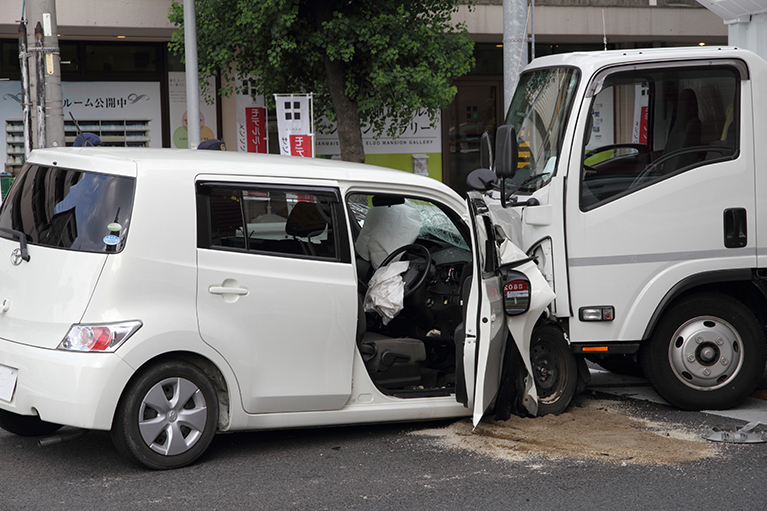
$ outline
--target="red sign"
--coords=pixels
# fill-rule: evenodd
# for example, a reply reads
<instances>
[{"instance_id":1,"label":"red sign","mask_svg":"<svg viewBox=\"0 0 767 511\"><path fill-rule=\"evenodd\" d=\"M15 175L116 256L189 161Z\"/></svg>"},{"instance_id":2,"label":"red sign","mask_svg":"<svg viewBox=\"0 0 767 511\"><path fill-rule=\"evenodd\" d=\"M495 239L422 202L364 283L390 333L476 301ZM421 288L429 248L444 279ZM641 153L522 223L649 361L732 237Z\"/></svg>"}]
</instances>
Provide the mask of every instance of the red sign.
<instances>
[{"instance_id":1,"label":"red sign","mask_svg":"<svg viewBox=\"0 0 767 511\"><path fill-rule=\"evenodd\" d=\"M647 138L648 116L648 106L642 106L641 109L640 130L639 133L639 144L647 145Z\"/></svg>"},{"instance_id":2,"label":"red sign","mask_svg":"<svg viewBox=\"0 0 767 511\"><path fill-rule=\"evenodd\" d=\"M267 153L266 144L266 131L265 108L259 107L249 107L245 109L246 111L246 122L247 152L263 153Z\"/></svg>"},{"instance_id":3,"label":"red sign","mask_svg":"<svg viewBox=\"0 0 767 511\"><path fill-rule=\"evenodd\" d=\"M312 157L311 139L310 135L290 135L290 154L293 156Z\"/></svg>"}]
</instances>

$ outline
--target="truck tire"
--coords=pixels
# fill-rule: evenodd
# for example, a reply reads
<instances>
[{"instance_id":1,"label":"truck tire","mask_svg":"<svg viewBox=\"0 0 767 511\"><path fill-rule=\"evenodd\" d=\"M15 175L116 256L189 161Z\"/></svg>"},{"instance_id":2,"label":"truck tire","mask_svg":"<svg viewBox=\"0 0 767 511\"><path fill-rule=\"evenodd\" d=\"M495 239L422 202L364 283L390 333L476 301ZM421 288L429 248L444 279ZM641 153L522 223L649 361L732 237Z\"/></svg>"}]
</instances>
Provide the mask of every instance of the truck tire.
<instances>
[{"instance_id":1,"label":"truck tire","mask_svg":"<svg viewBox=\"0 0 767 511\"><path fill-rule=\"evenodd\" d=\"M684 298L674 305L663 315L652 336L640 349L640 360L646 376L656 391L669 402L684 410L727 409L741 403L755 388L765 368L767 349L764 332L753 313L740 301L720 293L705 293Z\"/></svg>"},{"instance_id":2,"label":"truck tire","mask_svg":"<svg viewBox=\"0 0 767 511\"><path fill-rule=\"evenodd\" d=\"M533 331L530 349L530 356L532 369L538 397L538 416L553 414L557 415L565 410L574 396L578 382L578 370L575 358L562 331L554 325L545 325Z\"/></svg>"},{"instance_id":3,"label":"truck tire","mask_svg":"<svg viewBox=\"0 0 767 511\"><path fill-rule=\"evenodd\" d=\"M63 426L56 424L43 421L37 416L28 416L20 415L10 412L4 410L0 410L0 428L17 435L30 437L50 435Z\"/></svg>"},{"instance_id":4,"label":"truck tire","mask_svg":"<svg viewBox=\"0 0 767 511\"><path fill-rule=\"evenodd\" d=\"M117 450L126 458L150 469L172 469L189 465L205 452L216 432L218 422L218 402L215 388L205 373L193 364L180 361L167 361L147 368L127 386L116 412L111 432L111 436Z\"/></svg>"}]
</instances>

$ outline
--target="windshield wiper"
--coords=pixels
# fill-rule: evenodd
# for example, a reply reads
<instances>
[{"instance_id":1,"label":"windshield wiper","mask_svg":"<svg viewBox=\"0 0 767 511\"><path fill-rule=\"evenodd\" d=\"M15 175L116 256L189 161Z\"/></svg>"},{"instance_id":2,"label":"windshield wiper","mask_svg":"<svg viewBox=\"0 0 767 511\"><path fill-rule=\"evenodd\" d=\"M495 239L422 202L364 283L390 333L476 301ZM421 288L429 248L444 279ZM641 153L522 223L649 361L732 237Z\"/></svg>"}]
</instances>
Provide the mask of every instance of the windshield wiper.
<instances>
[{"instance_id":1,"label":"windshield wiper","mask_svg":"<svg viewBox=\"0 0 767 511\"><path fill-rule=\"evenodd\" d=\"M0 227L0 232L6 233L16 237L19 239L21 256L22 260L29 262L30 258L27 248L27 239L25 233L13 229Z\"/></svg>"}]
</instances>

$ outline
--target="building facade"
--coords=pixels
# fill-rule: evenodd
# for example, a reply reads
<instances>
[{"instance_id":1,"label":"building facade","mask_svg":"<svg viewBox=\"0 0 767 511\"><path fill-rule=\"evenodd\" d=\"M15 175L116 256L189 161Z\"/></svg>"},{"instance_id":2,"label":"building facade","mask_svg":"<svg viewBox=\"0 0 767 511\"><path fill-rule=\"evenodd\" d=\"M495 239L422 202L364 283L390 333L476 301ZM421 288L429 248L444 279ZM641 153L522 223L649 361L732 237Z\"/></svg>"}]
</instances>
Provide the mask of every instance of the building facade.
<instances>
[{"instance_id":1,"label":"building facade","mask_svg":"<svg viewBox=\"0 0 767 511\"><path fill-rule=\"evenodd\" d=\"M106 145L186 147L185 73L180 58L166 51L174 29L167 16L172 0L56 0L56 15L60 52L66 140L71 145L78 129L99 133ZM479 165L478 140L483 131L493 129L503 118L503 75L502 54L503 30L502 0L476 0L473 8L462 7L455 17L456 22L465 22L475 43L476 66L470 74L457 80L458 94L434 127L424 118L415 118L411 129L399 139L374 138L371 132L366 139L366 160L370 163L429 174L462 192L466 174ZM528 9L528 26L536 44L529 44L529 56L571 51L709 44L718 45L727 43L727 28L719 17L692 0L536 0L534 11ZM0 121L6 132L5 168L15 173L23 161L23 138L20 131L21 107L18 32L24 1L8 0L0 13ZM259 103L240 96L201 103L202 137L223 139L230 151L238 149L238 124L242 124L242 109ZM317 134L317 155L331 157L336 152L332 136ZM277 134L273 114L268 122L269 132ZM274 134L268 151L278 152Z\"/></svg>"}]
</instances>

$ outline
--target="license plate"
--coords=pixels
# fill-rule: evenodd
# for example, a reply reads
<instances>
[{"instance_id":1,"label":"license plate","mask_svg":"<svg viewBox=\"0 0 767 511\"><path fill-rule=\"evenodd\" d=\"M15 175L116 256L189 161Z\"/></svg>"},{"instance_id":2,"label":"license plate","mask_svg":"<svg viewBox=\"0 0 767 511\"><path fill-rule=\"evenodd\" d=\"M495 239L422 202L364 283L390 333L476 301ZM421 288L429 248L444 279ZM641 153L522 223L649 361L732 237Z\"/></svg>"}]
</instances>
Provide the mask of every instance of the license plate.
<instances>
[{"instance_id":1,"label":"license plate","mask_svg":"<svg viewBox=\"0 0 767 511\"><path fill-rule=\"evenodd\" d=\"M9 402L12 400L15 389L17 378L17 369L6 366L0 365L0 400Z\"/></svg>"}]
</instances>

